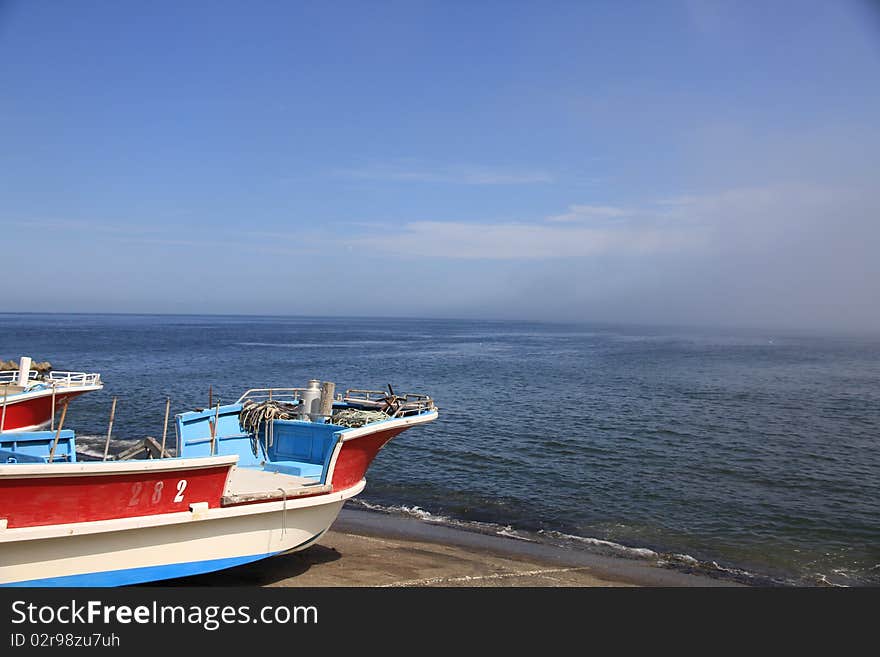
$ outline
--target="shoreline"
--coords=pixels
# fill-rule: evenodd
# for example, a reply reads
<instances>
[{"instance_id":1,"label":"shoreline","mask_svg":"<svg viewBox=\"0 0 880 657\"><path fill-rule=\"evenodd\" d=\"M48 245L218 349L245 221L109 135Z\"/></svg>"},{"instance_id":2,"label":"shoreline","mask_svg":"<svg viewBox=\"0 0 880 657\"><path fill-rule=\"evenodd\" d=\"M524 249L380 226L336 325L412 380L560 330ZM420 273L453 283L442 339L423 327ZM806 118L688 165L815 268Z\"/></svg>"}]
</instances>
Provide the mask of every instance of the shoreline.
<instances>
[{"instance_id":1,"label":"shoreline","mask_svg":"<svg viewBox=\"0 0 880 657\"><path fill-rule=\"evenodd\" d=\"M358 587L739 587L746 585L696 574L691 574L632 559L594 554L547 544L473 531L380 512L344 507L334 524L314 545L300 552L276 556L226 570L156 583L161 586Z\"/></svg>"}]
</instances>

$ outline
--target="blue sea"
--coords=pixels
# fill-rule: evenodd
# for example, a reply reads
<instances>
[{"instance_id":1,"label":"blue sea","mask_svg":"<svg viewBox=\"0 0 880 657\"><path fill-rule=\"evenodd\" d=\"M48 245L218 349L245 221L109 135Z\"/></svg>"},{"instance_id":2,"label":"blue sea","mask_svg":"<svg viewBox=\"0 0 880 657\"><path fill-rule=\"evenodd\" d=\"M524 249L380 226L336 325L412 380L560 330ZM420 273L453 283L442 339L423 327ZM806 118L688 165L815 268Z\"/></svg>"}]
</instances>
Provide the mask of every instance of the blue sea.
<instances>
[{"instance_id":1,"label":"blue sea","mask_svg":"<svg viewBox=\"0 0 880 657\"><path fill-rule=\"evenodd\" d=\"M431 394L441 409L437 422L405 432L381 451L368 473L367 488L352 505L505 536L645 561L666 567L759 585L880 586L880 337L825 336L803 333L469 320L215 316L0 314L0 359L18 359L22 354L51 362L54 368L101 372L105 390L83 396L70 405L65 426L76 429L85 455L101 453L113 395L119 398L113 429L115 452L148 435L161 436L166 395L175 413L207 405L210 386L215 401L232 402L248 387L301 387L310 377L335 382L338 388L385 388Z\"/></svg>"}]
</instances>

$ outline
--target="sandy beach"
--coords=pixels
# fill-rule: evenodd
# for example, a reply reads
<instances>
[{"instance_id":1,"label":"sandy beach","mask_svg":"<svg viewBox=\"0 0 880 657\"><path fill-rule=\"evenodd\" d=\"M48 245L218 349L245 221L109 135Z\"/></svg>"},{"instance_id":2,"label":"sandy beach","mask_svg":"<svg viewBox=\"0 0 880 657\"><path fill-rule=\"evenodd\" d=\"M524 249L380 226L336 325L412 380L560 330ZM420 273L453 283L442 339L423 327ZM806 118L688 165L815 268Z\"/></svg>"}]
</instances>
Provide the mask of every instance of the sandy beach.
<instances>
[{"instance_id":1,"label":"sandy beach","mask_svg":"<svg viewBox=\"0 0 880 657\"><path fill-rule=\"evenodd\" d=\"M414 519L354 509L344 509L334 525L314 546L297 553L278 556L220 572L168 581L166 585L181 586L342 587L703 587L738 586L733 583L671 570L640 561L598 555L494 535L487 535Z\"/></svg>"}]
</instances>

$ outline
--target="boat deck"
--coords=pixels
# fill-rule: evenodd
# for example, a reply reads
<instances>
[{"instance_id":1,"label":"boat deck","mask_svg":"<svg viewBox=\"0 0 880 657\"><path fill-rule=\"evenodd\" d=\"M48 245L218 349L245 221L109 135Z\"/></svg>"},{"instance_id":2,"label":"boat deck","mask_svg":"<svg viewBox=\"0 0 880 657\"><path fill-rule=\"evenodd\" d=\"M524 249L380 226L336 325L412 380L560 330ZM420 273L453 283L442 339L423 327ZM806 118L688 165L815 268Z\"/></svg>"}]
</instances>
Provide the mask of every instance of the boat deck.
<instances>
[{"instance_id":1,"label":"boat deck","mask_svg":"<svg viewBox=\"0 0 880 657\"><path fill-rule=\"evenodd\" d=\"M286 499L308 495L313 495L330 491L332 487L309 478L296 476L279 472L272 472L254 468L246 468L234 467L230 473L225 492L221 499L221 506L230 506L250 502Z\"/></svg>"}]
</instances>

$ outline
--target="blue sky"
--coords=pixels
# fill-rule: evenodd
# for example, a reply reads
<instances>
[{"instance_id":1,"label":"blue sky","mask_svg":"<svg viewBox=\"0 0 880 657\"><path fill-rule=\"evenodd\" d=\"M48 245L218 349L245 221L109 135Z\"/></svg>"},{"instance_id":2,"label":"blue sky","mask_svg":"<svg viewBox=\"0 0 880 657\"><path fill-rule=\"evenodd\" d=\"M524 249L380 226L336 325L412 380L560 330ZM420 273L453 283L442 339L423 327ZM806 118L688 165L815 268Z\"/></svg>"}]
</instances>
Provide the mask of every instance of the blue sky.
<instances>
[{"instance_id":1,"label":"blue sky","mask_svg":"<svg viewBox=\"0 0 880 657\"><path fill-rule=\"evenodd\" d=\"M2 311L163 312L475 317L880 330L880 10L870 2L250 2L0 2L0 222L6 270L23 274L7 281Z\"/></svg>"}]
</instances>

